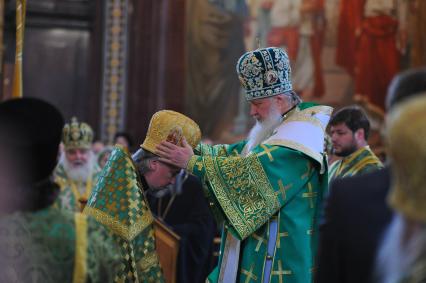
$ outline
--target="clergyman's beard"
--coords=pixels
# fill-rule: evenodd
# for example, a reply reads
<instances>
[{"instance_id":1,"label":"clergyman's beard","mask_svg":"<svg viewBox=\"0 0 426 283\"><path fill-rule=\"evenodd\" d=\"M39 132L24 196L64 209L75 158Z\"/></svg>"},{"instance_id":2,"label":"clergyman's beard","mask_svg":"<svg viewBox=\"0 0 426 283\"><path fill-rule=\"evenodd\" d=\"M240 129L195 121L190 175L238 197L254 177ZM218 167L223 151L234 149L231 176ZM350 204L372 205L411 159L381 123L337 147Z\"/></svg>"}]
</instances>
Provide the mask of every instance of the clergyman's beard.
<instances>
[{"instance_id":1,"label":"clergyman's beard","mask_svg":"<svg viewBox=\"0 0 426 283\"><path fill-rule=\"evenodd\" d=\"M96 160L94 154L91 152L89 152L89 156L87 162L84 164L78 166L74 166L69 162L64 153L61 155L60 162L63 165L67 175L70 180L78 182L86 182L91 174L92 174L93 168Z\"/></svg>"},{"instance_id":2,"label":"clergyman's beard","mask_svg":"<svg viewBox=\"0 0 426 283\"><path fill-rule=\"evenodd\" d=\"M357 149L357 147L354 140L349 146L347 146L344 148L339 152L334 152L335 155L341 157L345 157L350 155L356 151Z\"/></svg>"},{"instance_id":3,"label":"clergyman's beard","mask_svg":"<svg viewBox=\"0 0 426 283\"><path fill-rule=\"evenodd\" d=\"M256 120L256 123L250 131L247 141L247 153L267 139L271 135L273 131L281 122L282 117L277 106L276 105L272 105L268 116L265 120L261 121Z\"/></svg>"}]
</instances>

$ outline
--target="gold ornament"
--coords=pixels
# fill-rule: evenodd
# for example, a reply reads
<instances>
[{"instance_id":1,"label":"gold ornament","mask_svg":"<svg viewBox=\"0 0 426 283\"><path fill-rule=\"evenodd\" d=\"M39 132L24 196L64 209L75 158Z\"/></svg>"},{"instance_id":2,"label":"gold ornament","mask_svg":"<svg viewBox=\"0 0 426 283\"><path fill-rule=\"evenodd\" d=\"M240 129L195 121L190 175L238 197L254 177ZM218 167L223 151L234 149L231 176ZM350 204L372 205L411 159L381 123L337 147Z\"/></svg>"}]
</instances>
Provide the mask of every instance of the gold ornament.
<instances>
[{"instance_id":1,"label":"gold ornament","mask_svg":"<svg viewBox=\"0 0 426 283\"><path fill-rule=\"evenodd\" d=\"M177 145L182 146L182 138L184 137L189 145L193 148L197 146L201 138L201 132L198 124L188 117L180 113L169 110L162 110L157 112L152 116L146 137L141 147L153 153L156 151L156 146L160 144L163 141L168 141Z\"/></svg>"},{"instance_id":2,"label":"gold ornament","mask_svg":"<svg viewBox=\"0 0 426 283\"><path fill-rule=\"evenodd\" d=\"M79 123L76 117L73 117L70 123L65 124L62 135L62 141L66 150L70 149L81 148L90 149L92 144L93 138L93 132L90 126L83 122Z\"/></svg>"}]
</instances>

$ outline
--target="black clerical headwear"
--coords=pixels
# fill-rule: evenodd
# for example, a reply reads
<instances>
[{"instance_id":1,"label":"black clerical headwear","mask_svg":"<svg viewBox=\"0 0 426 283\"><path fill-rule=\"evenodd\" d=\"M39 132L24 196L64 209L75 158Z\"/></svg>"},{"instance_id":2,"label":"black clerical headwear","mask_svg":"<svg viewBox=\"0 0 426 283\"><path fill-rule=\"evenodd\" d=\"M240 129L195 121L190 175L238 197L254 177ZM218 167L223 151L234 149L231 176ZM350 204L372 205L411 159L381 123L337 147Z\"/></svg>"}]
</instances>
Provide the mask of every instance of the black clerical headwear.
<instances>
[{"instance_id":1,"label":"black clerical headwear","mask_svg":"<svg viewBox=\"0 0 426 283\"><path fill-rule=\"evenodd\" d=\"M21 174L22 181L33 183L41 181L49 177L55 167L57 162L58 150L64 121L62 116L58 109L49 103L39 99L33 98L20 98L5 101L0 103L0 146L12 156L13 160Z\"/></svg>"}]
</instances>

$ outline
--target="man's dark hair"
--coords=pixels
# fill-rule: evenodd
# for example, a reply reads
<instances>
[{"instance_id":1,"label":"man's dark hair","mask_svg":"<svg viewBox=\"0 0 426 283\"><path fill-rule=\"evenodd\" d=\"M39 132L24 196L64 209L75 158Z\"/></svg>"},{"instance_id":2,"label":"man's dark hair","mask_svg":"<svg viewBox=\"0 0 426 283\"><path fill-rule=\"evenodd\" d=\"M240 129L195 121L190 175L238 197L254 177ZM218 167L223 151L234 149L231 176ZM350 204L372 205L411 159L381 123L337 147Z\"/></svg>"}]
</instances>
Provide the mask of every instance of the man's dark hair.
<instances>
[{"instance_id":1,"label":"man's dark hair","mask_svg":"<svg viewBox=\"0 0 426 283\"><path fill-rule=\"evenodd\" d=\"M426 94L426 68L422 67L424 68L419 68L408 70L399 74L395 76L391 83L389 87L388 92L386 99L386 107L388 111L396 105L410 97L423 94Z\"/></svg>"},{"instance_id":2,"label":"man's dark hair","mask_svg":"<svg viewBox=\"0 0 426 283\"><path fill-rule=\"evenodd\" d=\"M368 139L370 127L370 123L365 112L362 108L355 106L348 106L350 107L345 107L336 112L331 119L329 125L334 126L343 123L353 132L357 131L359 128L364 130L365 141Z\"/></svg>"}]
</instances>

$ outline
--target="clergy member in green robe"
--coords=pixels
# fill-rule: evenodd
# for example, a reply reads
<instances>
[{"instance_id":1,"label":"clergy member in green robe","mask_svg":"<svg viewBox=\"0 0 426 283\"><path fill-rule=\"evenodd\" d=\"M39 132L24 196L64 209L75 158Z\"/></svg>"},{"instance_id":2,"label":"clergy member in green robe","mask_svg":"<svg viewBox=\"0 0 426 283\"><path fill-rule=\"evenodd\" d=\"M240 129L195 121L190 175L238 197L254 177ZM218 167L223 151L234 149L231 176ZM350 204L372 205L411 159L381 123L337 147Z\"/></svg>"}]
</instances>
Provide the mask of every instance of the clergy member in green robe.
<instances>
[{"instance_id":1,"label":"clergy member in green robe","mask_svg":"<svg viewBox=\"0 0 426 283\"><path fill-rule=\"evenodd\" d=\"M209 277L209 282L296 282L300 283L313 282L318 238L318 224L323 195L328 185L326 158L324 154L324 143L325 129L332 111L331 107L317 105L313 103L301 103L299 97L292 90L290 65L287 54L282 49L271 47L245 53L237 63L237 71L241 82L246 91L246 98L251 103L250 114L258 121L250 133L248 139L237 144L209 146L200 144L193 153L188 146L178 147L164 141L157 149L159 155L172 164L186 169L201 179L205 186L205 194L217 219L223 221L223 231L218 265Z\"/></svg>"},{"instance_id":2,"label":"clergy member in green robe","mask_svg":"<svg viewBox=\"0 0 426 283\"><path fill-rule=\"evenodd\" d=\"M383 164L375 154L371 150L369 146L365 146L357 150L351 154L341 159L336 161L330 166L329 171L329 176L330 180L338 178L353 176L358 174L362 174L383 168Z\"/></svg>"},{"instance_id":3,"label":"clergy member in green robe","mask_svg":"<svg viewBox=\"0 0 426 283\"><path fill-rule=\"evenodd\" d=\"M90 217L81 214L56 208L53 204L58 194L59 188L51 179L52 172L57 162L57 155L63 123L62 114L52 105L36 98L21 98L0 103L0 168L2 175L0 179L0 282L44 282L48 283L65 282L83 283L88 282L113 282L116 269L120 263L117 249L109 232Z\"/></svg>"},{"instance_id":4,"label":"clergy member in green robe","mask_svg":"<svg viewBox=\"0 0 426 283\"><path fill-rule=\"evenodd\" d=\"M93 132L90 126L86 123L78 121L76 117L73 117L70 123L65 124L62 134L62 142L64 146L64 150L61 154L59 163L55 171L55 182L59 184L61 189L60 193L56 202L56 206L60 208L77 212L82 212L82 207L81 202L85 203L89 197L93 188L97 182L99 176L100 170L94 154L91 149L93 138Z\"/></svg>"},{"instance_id":5,"label":"clergy member in green robe","mask_svg":"<svg viewBox=\"0 0 426 283\"><path fill-rule=\"evenodd\" d=\"M194 148L199 142L202 135L197 124L189 118L177 112L168 110L163 110L155 113L151 119L146 138L138 151L131 158L126 149L119 146L115 147L105 165L98 182L91 195L83 213L92 216L99 222L108 228L115 235L115 239L121 250L122 264L121 269L117 275L117 282L164 282L163 275L156 252L153 225L154 219L147 202L144 192L149 189L157 190L173 184L176 176L180 169L160 161L158 156L153 153L157 145L165 139L178 145L184 136Z\"/></svg>"},{"instance_id":6,"label":"clergy member in green robe","mask_svg":"<svg viewBox=\"0 0 426 283\"><path fill-rule=\"evenodd\" d=\"M81 214L59 209L51 205L33 212L25 211L16 212L10 215L0 215L0 228L2 232L0 236L1 247L0 264L2 271L1 282L98 282L114 282L115 272L119 267L120 260L119 251L114 242L111 234L103 227L93 219Z\"/></svg>"},{"instance_id":7,"label":"clergy member in green robe","mask_svg":"<svg viewBox=\"0 0 426 283\"><path fill-rule=\"evenodd\" d=\"M330 127L330 135L333 146L333 153L341 159L332 163L329 169L329 181L338 178L347 177L362 174L383 168L382 164L378 157L372 152L367 142L369 135L370 127L370 123L364 110L357 106L349 106L341 109L334 114L329 123Z\"/></svg>"},{"instance_id":8,"label":"clergy member in green robe","mask_svg":"<svg viewBox=\"0 0 426 283\"><path fill-rule=\"evenodd\" d=\"M121 265L115 277L115 282L164 282L162 273L155 247L155 242L153 224L153 217L145 199L138 174L129 153L122 147L116 145L101 174L99 181L95 187L91 196L83 211L84 214L91 216L106 227L113 233L116 243L120 249Z\"/></svg>"}]
</instances>

